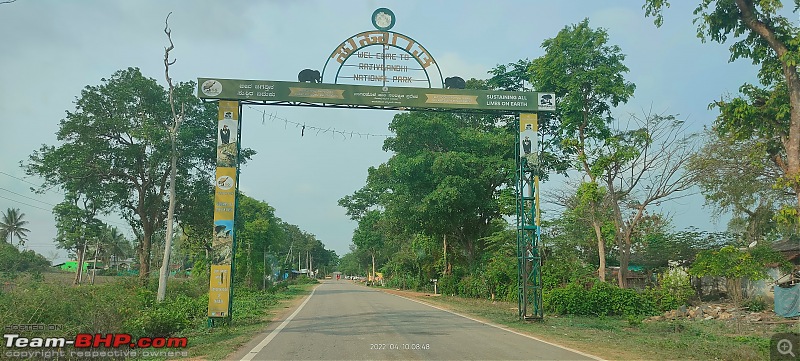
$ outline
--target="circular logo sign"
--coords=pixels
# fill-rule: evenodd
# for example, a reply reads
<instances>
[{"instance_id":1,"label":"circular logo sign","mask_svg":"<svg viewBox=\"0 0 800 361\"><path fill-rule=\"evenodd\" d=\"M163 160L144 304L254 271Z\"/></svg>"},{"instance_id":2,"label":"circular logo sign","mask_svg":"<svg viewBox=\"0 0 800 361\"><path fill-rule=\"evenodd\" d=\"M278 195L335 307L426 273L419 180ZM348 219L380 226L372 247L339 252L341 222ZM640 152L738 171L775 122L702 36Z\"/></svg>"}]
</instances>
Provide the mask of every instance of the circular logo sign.
<instances>
[{"instance_id":1,"label":"circular logo sign","mask_svg":"<svg viewBox=\"0 0 800 361\"><path fill-rule=\"evenodd\" d=\"M202 83L201 90L206 96L215 96L219 95L222 91L222 87L221 83L215 80L208 80Z\"/></svg>"},{"instance_id":2,"label":"circular logo sign","mask_svg":"<svg viewBox=\"0 0 800 361\"><path fill-rule=\"evenodd\" d=\"M219 176L221 177L217 178L216 183L217 187L223 190L228 190L232 188L233 186L233 178L229 176Z\"/></svg>"},{"instance_id":3,"label":"circular logo sign","mask_svg":"<svg viewBox=\"0 0 800 361\"><path fill-rule=\"evenodd\" d=\"M390 29L394 26L396 19L394 13L390 10L386 8L379 8L373 12L372 17L372 22L374 26L378 29L382 31L386 31Z\"/></svg>"}]
</instances>

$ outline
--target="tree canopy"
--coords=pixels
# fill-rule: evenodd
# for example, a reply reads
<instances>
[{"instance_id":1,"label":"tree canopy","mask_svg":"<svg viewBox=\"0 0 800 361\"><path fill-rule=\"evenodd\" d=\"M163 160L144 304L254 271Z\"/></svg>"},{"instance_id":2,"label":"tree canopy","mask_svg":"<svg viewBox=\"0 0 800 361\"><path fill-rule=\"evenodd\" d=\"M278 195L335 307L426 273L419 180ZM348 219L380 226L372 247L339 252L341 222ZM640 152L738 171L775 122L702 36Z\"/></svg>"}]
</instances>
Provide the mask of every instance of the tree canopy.
<instances>
[{"instance_id":1,"label":"tree canopy","mask_svg":"<svg viewBox=\"0 0 800 361\"><path fill-rule=\"evenodd\" d=\"M783 9L783 0L702 0L694 11L698 37L704 41L709 40L720 43L733 42L730 47L730 62L739 59L749 59L760 68L758 74L762 87L746 84L741 87L742 96L719 100L712 104L721 110L715 128L721 135L733 137L737 140L755 139L764 142L767 155L782 172L775 180L775 185L788 191L795 197L793 207L784 207L781 218L796 224L800 215L800 126L800 78L797 67L800 56L800 28L794 25L795 21L786 17L787 11ZM660 25L664 22L662 10L670 5L667 0L646 0L643 8L647 16L654 16L656 25ZM796 15L800 8L795 0L792 12Z\"/></svg>"},{"instance_id":2,"label":"tree canopy","mask_svg":"<svg viewBox=\"0 0 800 361\"><path fill-rule=\"evenodd\" d=\"M167 206L166 200L171 150L168 127L172 122L172 114L166 90L153 79L145 77L136 67L115 72L110 78L103 78L100 85L85 87L76 101L74 111L67 111L66 117L61 120L57 136L60 145L44 145L31 155L25 167L28 174L41 176L46 180L42 188L56 185L74 194L91 195L98 209L120 211L136 233L140 276L145 280L149 273L152 236L165 225ZM215 157L215 125L216 113L213 104L203 103L194 96L195 85L192 81L176 84L173 96L177 105L183 106L185 119L177 140L177 147L179 155L177 190L188 187L199 177L207 179L204 170L213 168ZM246 160L255 153L244 149L241 160Z\"/></svg>"}]
</instances>

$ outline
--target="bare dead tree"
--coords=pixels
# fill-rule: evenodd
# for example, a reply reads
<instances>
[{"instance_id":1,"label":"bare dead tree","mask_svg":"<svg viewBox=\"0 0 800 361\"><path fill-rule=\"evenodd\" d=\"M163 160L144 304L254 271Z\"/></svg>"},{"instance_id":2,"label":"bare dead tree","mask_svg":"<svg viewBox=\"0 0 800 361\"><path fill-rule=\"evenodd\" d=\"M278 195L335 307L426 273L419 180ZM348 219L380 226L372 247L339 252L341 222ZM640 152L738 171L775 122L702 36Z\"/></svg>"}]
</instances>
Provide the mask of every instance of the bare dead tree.
<instances>
[{"instance_id":1,"label":"bare dead tree","mask_svg":"<svg viewBox=\"0 0 800 361\"><path fill-rule=\"evenodd\" d=\"M163 301L165 297L167 280L169 273L170 257L172 242L175 204L176 200L175 192L175 188L177 165L177 135L185 114L183 105L179 113L175 110L174 91L174 86L171 78L169 74L169 67L175 63L177 59L169 60L169 53L175 48L171 36L171 31L168 22L171 11L165 19L165 27L164 31L169 41L169 46L165 48L164 59L165 71L165 75L169 88L169 101L173 119L172 123L168 128L170 133L171 151L171 164L169 194L169 205L166 226L166 232L164 254L160 271L158 291L157 292L157 302Z\"/></svg>"},{"instance_id":2,"label":"bare dead tree","mask_svg":"<svg viewBox=\"0 0 800 361\"><path fill-rule=\"evenodd\" d=\"M642 119L632 115L631 122L639 128L618 134L616 142L606 142L604 169L602 178L607 188L607 196L613 212L613 218L616 230L615 242L619 250L620 270L618 274L619 287L627 287L627 269L630 261L632 239L646 217L648 207L691 195L688 191L695 183L696 174L685 169L692 154L696 152L698 136L694 134L689 134L685 122L672 116L649 113Z\"/></svg>"}]
</instances>

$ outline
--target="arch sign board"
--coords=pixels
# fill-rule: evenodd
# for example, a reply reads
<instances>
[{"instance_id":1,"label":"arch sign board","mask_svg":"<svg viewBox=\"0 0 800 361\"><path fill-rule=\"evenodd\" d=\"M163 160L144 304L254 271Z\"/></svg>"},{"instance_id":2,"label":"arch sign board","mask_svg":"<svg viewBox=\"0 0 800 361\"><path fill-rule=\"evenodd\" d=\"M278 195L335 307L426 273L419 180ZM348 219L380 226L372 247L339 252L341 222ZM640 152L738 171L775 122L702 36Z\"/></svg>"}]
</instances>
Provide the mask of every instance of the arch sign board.
<instances>
[{"instance_id":1,"label":"arch sign board","mask_svg":"<svg viewBox=\"0 0 800 361\"><path fill-rule=\"evenodd\" d=\"M411 37L389 30L395 25L396 19L392 11L385 8L378 8L372 15L372 23L375 29L358 33L341 42L329 55L321 71L305 68L298 73L298 81L247 80L220 78L198 78L198 97L207 100L219 100L217 163L215 186L214 229L208 315L211 323L219 319L231 319L233 264L236 245L235 219L238 189L239 141L242 104L310 106L402 110L454 110L500 112L508 114L532 113L555 110L553 93L474 90L465 88L466 82L459 76L443 77L438 64L428 50ZM421 83L428 87L416 87Z\"/></svg>"},{"instance_id":2,"label":"arch sign board","mask_svg":"<svg viewBox=\"0 0 800 361\"><path fill-rule=\"evenodd\" d=\"M371 108L404 109L451 109L520 112L534 112L554 109L552 93L505 91L491 91L464 89L445 89L402 87L390 87L277 81L206 78L198 78L199 89L198 96L202 99L219 99L239 101L286 103L298 105L303 103L348 106L359 106Z\"/></svg>"}]
</instances>

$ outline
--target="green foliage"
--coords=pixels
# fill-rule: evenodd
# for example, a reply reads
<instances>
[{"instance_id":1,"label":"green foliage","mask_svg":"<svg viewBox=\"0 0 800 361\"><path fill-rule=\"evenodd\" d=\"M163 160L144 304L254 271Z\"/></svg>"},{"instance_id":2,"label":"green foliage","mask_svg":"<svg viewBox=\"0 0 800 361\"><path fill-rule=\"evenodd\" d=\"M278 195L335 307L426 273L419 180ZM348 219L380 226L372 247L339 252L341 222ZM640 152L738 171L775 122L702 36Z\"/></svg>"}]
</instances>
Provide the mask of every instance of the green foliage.
<instances>
[{"instance_id":1,"label":"green foliage","mask_svg":"<svg viewBox=\"0 0 800 361\"><path fill-rule=\"evenodd\" d=\"M18 209L8 208L2 215L2 219L0 219L0 238L4 241L8 240L13 246L14 237L17 237L17 245L24 245L29 229L24 227L30 222L24 220L25 214Z\"/></svg>"},{"instance_id":2,"label":"green foliage","mask_svg":"<svg viewBox=\"0 0 800 361\"><path fill-rule=\"evenodd\" d=\"M63 333L75 334L79 332L100 333L123 332L122 324L125 320L135 317L143 307L137 295L138 288L130 282L122 281L114 284L97 285L90 287L66 287L60 284L40 283L20 283L14 290L7 292L0 292L0 319L9 324L58 324L64 327Z\"/></svg>"},{"instance_id":3,"label":"green foliage","mask_svg":"<svg viewBox=\"0 0 800 361\"><path fill-rule=\"evenodd\" d=\"M489 74L494 75L485 84L492 89L508 91L531 91L529 70L531 63L529 60L525 59L506 65L498 65L489 71Z\"/></svg>"},{"instance_id":4,"label":"green foliage","mask_svg":"<svg viewBox=\"0 0 800 361\"><path fill-rule=\"evenodd\" d=\"M723 277L730 279L735 279L748 278L751 280L758 280L766 278L768 276L765 270L765 264L777 263L787 268L785 259L778 253L767 246L758 246L754 248L743 251L733 246L728 245L717 250L708 250L699 252L695 261L689 270L690 274L702 277L702 276Z\"/></svg>"},{"instance_id":5,"label":"green foliage","mask_svg":"<svg viewBox=\"0 0 800 361\"><path fill-rule=\"evenodd\" d=\"M390 288L411 289L418 290L416 289L421 289L423 285L427 285L428 282L420 280L420 278L409 274L401 274L397 275L390 276L386 281L386 286Z\"/></svg>"},{"instance_id":6,"label":"green foliage","mask_svg":"<svg viewBox=\"0 0 800 361\"><path fill-rule=\"evenodd\" d=\"M154 304L150 307L144 310L137 316L126 321L123 328L134 337L164 337L172 335L182 330L200 325L206 319L206 312L208 305L208 299L207 294L199 297L189 297L184 295L180 295L174 298L168 298L162 302Z\"/></svg>"},{"instance_id":7,"label":"green foliage","mask_svg":"<svg viewBox=\"0 0 800 361\"><path fill-rule=\"evenodd\" d=\"M5 272L42 272L49 268L50 262L44 257L31 250L20 251L16 247L4 242L0 243L0 271Z\"/></svg>"},{"instance_id":8,"label":"green foliage","mask_svg":"<svg viewBox=\"0 0 800 361\"><path fill-rule=\"evenodd\" d=\"M569 284L576 283L580 284L589 280L595 276L596 267L586 264L574 256L559 256L546 259L542 267L542 281L543 289L548 290L559 288Z\"/></svg>"},{"instance_id":9,"label":"green foliage","mask_svg":"<svg viewBox=\"0 0 800 361\"><path fill-rule=\"evenodd\" d=\"M587 155L585 148L587 140L602 140L608 138L611 134L609 127L611 108L626 102L634 93L635 85L627 81L622 76L630 70L623 63L625 56L617 45L608 45L608 33L603 29L592 29L587 18L579 23L565 27L553 38L547 39L541 44L545 51L545 55L532 61L530 69L532 83L535 89L555 92L557 100L556 118L560 121L557 139L564 147L564 153L579 157Z\"/></svg>"},{"instance_id":10,"label":"green foliage","mask_svg":"<svg viewBox=\"0 0 800 361\"><path fill-rule=\"evenodd\" d=\"M342 256L339 260L339 264L337 270L345 275L366 275L365 268L361 264L356 254L351 252Z\"/></svg>"},{"instance_id":11,"label":"green foliage","mask_svg":"<svg viewBox=\"0 0 800 361\"><path fill-rule=\"evenodd\" d=\"M798 74L797 65L800 58L800 29L795 24L799 3L794 0L793 17L788 17L781 0L746 1L722 0L702 0L695 10L698 37L704 41L709 40L724 44L730 39L734 42L730 47L730 61L743 58L751 59L754 65L760 66L758 76L763 88L745 83L740 89L741 96L717 101L710 106L720 108L720 114L715 123L715 129L720 135L740 141L756 141L765 148L760 158L769 159L780 170L770 175L777 188L794 193L800 193L800 170L796 161L800 156L800 150L796 145L800 132L800 118L790 110L800 107L798 103L800 88L797 82ZM645 15L656 17L656 24L660 25L663 19L661 11L670 4L665 0L645 0ZM790 225L797 226L797 209L792 212L778 212L776 219ZM797 199L792 204L797 208ZM741 184L748 184L746 178Z\"/></svg>"},{"instance_id":12,"label":"green foliage","mask_svg":"<svg viewBox=\"0 0 800 361\"><path fill-rule=\"evenodd\" d=\"M480 276L472 275L468 275L460 279L456 287L458 294L465 297L480 298L486 298L490 297L489 288L486 279Z\"/></svg>"},{"instance_id":13,"label":"green foliage","mask_svg":"<svg viewBox=\"0 0 800 361\"><path fill-rule=\"evenodd\" d=\"M669 270L659 276L658 287L649 287L642 293L646 300L658 311L664 311L676 309L681 306L687 304L690 299L695 295L695 291L691 284L688 274L675 270Z\"/></svg>"},{"instance_id":14,"label":"green foliage","mask_svg":"<svg viewBox=\"0 0 800 361\"><path fill-rule=\"evenodd\" d=\"M649 269L658 269L663 270L667 269L669 261L692 261L698 252L718 247L736 242L736 235L728 232L716 232L700 231L694 228L689 228L676 232L669 232L659 231L642 234L637 245L634 249L634 253L631 259L634 263Z\"/></svg>"},{"instance_id":15,"label":"green foliage","mask_svg":"<svg viewBox=\"0 0 800 361\"><path fill-rule=\"evenodd\" d=\"M263 308L264 305L270 305L278 303L278 299L275 295L275 291L285 290L288 286L288 282L280 282L281 286L268 290L256 290L245 288L234 290L235 294L232 312L234 323L240 323L244 320L258 320L265 315Z\"/></svg>"},{"instance_id":16,"label":"green foliage","mask_svg":"<svg viewBox=\"0 0 800 361\"><path fill-rule=\"evenodd\" d=\"M366 251L373 255L378 255L384 247L385 237L380 229L381 213L377 211L368 211L365 215L358 223L358 226L354 232L353 237L353 244L358 248Z\"/></svg>"},{"instance_id":17,"label":"green foliage","mask_svg":"<svg viewBox=\"0 0 800 361\"><path fill-rule=\"evenodd\" d=\"M765 300L762 296L756 296L743 301L741 305L747 309L752 312L759 312L763 311L767 309L767 304Z\"/></svg>"},{"instance_id":18,"label":"green foliage","mask_svg":"<svg viewBox=\"0 0 800 361\"><path fill-rule=\"evenodd\" d=\"M237 232L237 246L235 264L236 270L235 283L250 288L262 286L262 276L272 274L271 264L265 264L265 259L270 248L275 246L282 230L280 226L280 219L274 215L275 209L265 202L254 199L239 193L236 224Z\"/></svg>"},{"instance_id":19,"label":"green foliage","mask_svg":"<svg viewBox=\"0 0 800 361\"><path fill-rule=\"evenodd\" d=\"M402 257L426 262L418 269L404 269L401 273L420 273L420 277L433 277L431 265L437 264L435 272L441 272L456 263L470 269L482 261L486 238L498 228L494 220L502 219L503 212L511 211L507 200L501 200L501 195L513 184L514 148L507 145L514 142L514 134L501 116L426 112L412 112L396 115L390 126L397 136L385 140L384 149L395 153L390 160L376 168L370 168L366 186L354 194L341 200L340 204L348 209L348 214L362 221L380 212L380 227L359 228L354 237L355 251L375 255L378 268L388 258ZM449 251L445 263L443 246L446 237ZM391 268L398 272L397 265L408 262L394 262ZM403 246L410 241L415 244L409 249ZM382 243L384 247L372 247L377 243Z\"/></svg>"},{"instance_id":20,"label":"green foliage","mask_svg":"<svg viewBox=\"0 0 800 361\"><path fill-rule=\"evenodd\" d=\"M487 290L490 297L493 293L496 300L513 301L517 299L517 268L516 249L512 248L512 244L507 244L504 249L500 249L493 253L484 267L484 271L482 275L486 282Z\"/></svg>"},{"instance_id":21,"label":"green foliage","mask_svg":"<svg viewBox=\"0 0 800 361\"><path fill-rule=\"evenodd\" d=\"M102 79L100 84L85 87L75 102L75 109L67 112L56 135L59 141L58 146L44 145L32 154L24 166L28 174L40 176L45 179L42 190L55 186L65 189L72 199L88 199L97 211L123 210L122 215L140 236L139 241L140 280L144 281L148 278L152 238L154 234L163 227L167 209L166 194L172 149L168 131L173 119L169 99L174 98L176 107L182 109L184 116L177 142L179 152L176 191L182 195L201 180L207 184L207 175L200 168L214 163L216 156L216 104L201 102L195 95L197 85L192 82L182 82L175 85L174 97L168 97L167 92L155 79L145 77L138 68L128 68L114 73L111 77ZM180 201L175 213L180 220L183 211L194 206L188 198ZM250 149L242 149L240 160L245 161L255 153ZM70 226L62 232L76 232Z\"/></svg>"},{"instance_id":22,"label":"green foliage","mask_svg":"<svg viewBox=\"0 0 800 361\"><path fill-rule=\"evenodd\" d=\"M449 295L453 295L458 294L458 283L459 279L455 276L451 274L447 274L441 276L438 280L438 287L441 294Z\"/></svg>"},{"instance_id":23,"label":"green foliage","mask_svg":"<svg viewBox=\"0 0 800 361\"><path fill-rule=\"evenodd\" d=\"M313 284L317 284L320 282L316 279L307 277L298 277L297 279L290 281L289 280L289 285L294 285Z\"/></svg>"},{"instance_id":24,"label":"green foliage","mask_svg":"<svg viewBox=\"0 0 800 361\"><path fill-rule=\"evenodd\" d=\"M545 307L548 311L566 315L637 316L653 315L685 305L694 293L687 275L676 272L671 272L661 277L659 287L649 288L642 292L638 292L632 289L623 289L609 283L597 282L588 288L578 283L570 283L564 286L545 291L543 299Z\"/></svg>"},{"instance_id":25,"label":"green foliage","mask_svg":"<svg viewBox=\"0 0 800 361\"><path fill-rule=\"evenodd\" d=\"M634 290L620 288L609 283L597 282L588 289L582 285L574 283L545 292L543 299L545 309L549 311L564 315L595 316L625 316L650 315L658 312L646 295L638 293Z\"/></svg>"}]
</instances>

